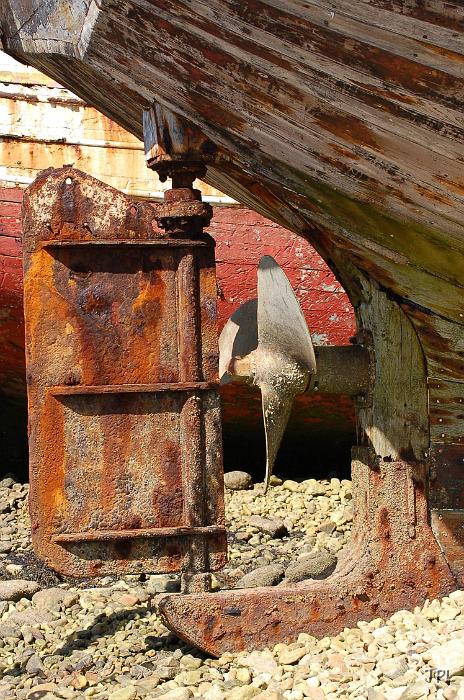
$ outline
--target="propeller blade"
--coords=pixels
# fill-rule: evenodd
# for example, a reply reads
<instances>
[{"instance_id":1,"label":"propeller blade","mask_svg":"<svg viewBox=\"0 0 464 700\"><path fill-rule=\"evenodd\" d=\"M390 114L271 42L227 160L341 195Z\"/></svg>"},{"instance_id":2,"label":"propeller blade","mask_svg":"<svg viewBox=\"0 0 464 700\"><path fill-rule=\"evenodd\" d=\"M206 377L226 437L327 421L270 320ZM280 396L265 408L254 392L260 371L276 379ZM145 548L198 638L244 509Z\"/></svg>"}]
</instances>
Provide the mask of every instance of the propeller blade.
<instances>
[{"instance_id":1,"label":"propeller blade","mask_svg":"<svg viewBox=\"0 0 464 700\"><path fill-rule=\"evenodd\" d=\"M257 299L254 298L241 305L232 315L225 325L219 337L219 376L222 385L234 380L234 376L230 372L231 363L234 358L244 358L257 348L258 342L257 319Z\"/></svg>"},{"instance_id":2,"label":"propeller blade","mask_svg":"<svg viewBox=\"0 0 464 700\"><path fill-rule=\"evenodd\" d=\"M266 385L261 385L262 401L262 407L264 423L266 444L266 468L263 491L266 493L269 487L270 480L278 451L289 420L294 399L296 394L278 392L274 389Z\"/></svg>"},{"instance_id":3,"label":"propeller blade","mask_svg":"<svg viewBox=\"0 0 464 700\"><path fill-rule=\"evenodd\" d=\"M258 331L259 345L268 348L278 349L279 353L285 356L290 357L306 366L311 375L316 373L316 360L310 334L305 319L298 301L287 277L274 259L270 256L264 256L261 260L258 267Z\"/></svg>"}]
</instances>

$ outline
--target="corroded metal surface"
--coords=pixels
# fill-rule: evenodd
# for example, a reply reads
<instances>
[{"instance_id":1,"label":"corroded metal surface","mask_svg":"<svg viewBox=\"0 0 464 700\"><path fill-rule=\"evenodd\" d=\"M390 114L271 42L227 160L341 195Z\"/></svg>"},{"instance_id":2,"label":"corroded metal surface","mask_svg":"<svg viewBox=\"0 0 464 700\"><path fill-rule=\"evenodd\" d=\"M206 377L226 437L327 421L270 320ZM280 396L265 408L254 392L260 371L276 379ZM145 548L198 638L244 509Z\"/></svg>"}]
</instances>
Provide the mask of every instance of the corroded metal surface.
<instances>
[{"instance_id":1,"label":"corroded metal surface","mask_svg":"<svg viewBox=\"0 0 464 700\"><path fill-rule=\"evenodd\" d=\"M166 624L183 638L217 656L226 651L234 651L272 646L277 642L293 642L301 631L321 637L354 625L360 618L365 620L387 615L401 608L408 609L424 601L447 593L455 587L455 580L428 524L427 505L424 489L424 476L419 469L414 473L406 462L376 462L366 449L357 449L354 454L353 469L353 492L355 500L355 529L352 547L339 562L336 571L324 581L307 581L292 586L225 591L206 596L163 596L160 600L160 608Z\"/></svg>"},{"instance_id":2,"label":"corroded metal surface","mask_svg":"<svg viewBox=\"0 0 464 700\"><path fill-rule=\"evenodd\" d=\"M226 545L222 477L220 419L217 374L216 288L213 240L205 234L195 239L170 239L156 228L155 211L150 204L135 204L121 193L71 168L45 172L27 191L24 204L25 261L25 303L30 434L31 519L34 549L46 562L61 572L78 576L145 571L209 570L224 565Z\"/></svg>"}]
</instances>

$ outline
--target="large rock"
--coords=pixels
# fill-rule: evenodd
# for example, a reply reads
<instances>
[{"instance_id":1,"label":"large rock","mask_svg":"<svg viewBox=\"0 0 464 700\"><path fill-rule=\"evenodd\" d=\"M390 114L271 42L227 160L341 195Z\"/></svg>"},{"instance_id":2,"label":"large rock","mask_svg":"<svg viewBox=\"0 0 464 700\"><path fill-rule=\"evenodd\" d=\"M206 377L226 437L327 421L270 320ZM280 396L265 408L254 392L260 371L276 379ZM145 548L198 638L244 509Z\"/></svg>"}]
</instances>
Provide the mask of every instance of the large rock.
<instances>
[{"instance_id":1,"label":"large rock","mask_svg":"<svg viewBox=\"0 0 464 700\"><path fill-rule=\"evenodd\" d=\"M327 577L335 568L337 561L336 557L332 554L328 552L317 552L306 555L289 566L284 574L287 581L293 583L308 579L321 579Z\"/></svg>"},{"instance_id":2,"label":"large rock","mask_svg":"<svg viewBox=\"0 0 464 700\"><path fill-rule=\"evenodd\" d=\"M22 611L15 611L10 614L8 618L8 621L20 626L27 625L32 627L51 622L55 619L53 615L49 610L41 609L31 606Z\"/></svg>"},{"instance_id":3,"label":"large rock","mask_svg":"<svg viewBox=\"0 0 464 700\"><path fill-rule=\"evenodd\" d=\"M249 524L264 533L269 535L272 538L280 538L286 536L288 532L287 528L282 520L278 518L267 518L256 515L254 515L249 518Z\"/></svg>"},{"instance_id":4,"label":"large rock","mask_svg":"<svg viewBox=\"0 0 464 700\"><path fill-rule=\"evenodd\" d=\"M236 588L248 588L268 586L273 586L280 582L284 575L284 568L278 564L272 564L270 565L260 567L250 572L241 578L235 585Z\"/></svg>"},{"instance_id":5,"label":"large rock","mask_svg":"<svg viewBox=\"0 0 464 700\"><path fill-rule=\"evenodd\" d=\"M31 598L36 592L40 590L40 586L34 581L22 580L8 580L0 582L0 600L6 600L15 602L23 598Z\"/></svg>"},{"instance_id":6,"label":"large rock","mask_svg":"<svg viewBox=\"0 0 464 700\"><path fill-rule=\"evenodd\" d=\"M75 591L71 591L57 587L53 587L39 591L33 595L32 600L33 604L38 608L44 610L51 610L56 612L67 609L76 603L79 599L79 594Z\"/></svg>"},{"instance_id":7,"label":"large rock","mask_svg":"<svg viewBox=\"0 0 464 700\"><path fill-rule=\"evenodd\" d=\"M253 488L253 481L251 475L245 472L241 471L232 471L224 474L224 481L225 487L231 490L247 490Z\"/></svg>"}]
</instances>

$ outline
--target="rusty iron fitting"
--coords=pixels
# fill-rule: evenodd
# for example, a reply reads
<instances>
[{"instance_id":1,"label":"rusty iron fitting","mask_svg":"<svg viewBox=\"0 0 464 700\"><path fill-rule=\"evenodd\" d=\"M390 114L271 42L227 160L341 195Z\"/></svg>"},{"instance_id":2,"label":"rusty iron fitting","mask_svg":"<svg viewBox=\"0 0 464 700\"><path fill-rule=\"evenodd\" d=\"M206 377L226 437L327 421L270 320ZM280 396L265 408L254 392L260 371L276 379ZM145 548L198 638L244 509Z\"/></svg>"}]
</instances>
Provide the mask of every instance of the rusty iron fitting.
<instances>
[{"instance_id":1,"label":"rusty iron fitting","mask_svg":"<svg viewBox=\"0 0 464 700\"><path fill-rule=\"evenodd\" d=\"M156 217L158 226L172 236L186 236L194 238L202 234L203 228L208 226L214 213L210 204L201 201L201 191L190 186L185 181L183 186L167 190L164 194L164 202L157 207ZM189 171L189 177L194 179L195 171Z\"/></svg>"},{"instance_id":2,"label":"rusty iron fitting","mask_svg":"<svg viewBox=\"0 0 464 700\"><path fill-rule=\"evenodd\" d=\"M196 201L177 201L160 204L157 210L156 219L159 227L164 230L167 234L174 236L187 236L191 238L195 238L202 234L204 228L208 226L213 214L211 205L207 203Z\"/></svg>"}]
</instances>

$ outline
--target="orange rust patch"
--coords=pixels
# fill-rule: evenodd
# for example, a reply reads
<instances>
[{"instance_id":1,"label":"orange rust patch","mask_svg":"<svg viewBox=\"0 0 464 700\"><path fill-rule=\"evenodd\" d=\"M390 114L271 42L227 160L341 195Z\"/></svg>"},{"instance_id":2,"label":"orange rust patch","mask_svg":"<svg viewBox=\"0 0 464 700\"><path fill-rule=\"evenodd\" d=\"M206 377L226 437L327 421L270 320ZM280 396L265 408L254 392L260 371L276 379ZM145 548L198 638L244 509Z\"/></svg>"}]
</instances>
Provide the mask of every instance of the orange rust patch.
<instances>
[{"instance_id":1,"label":"orange rust patch","mask_svg":"<svg viewBox=\"0 0 464 700\"><path fill-rule=\"evenodd\" d=\"M459 195L464 196L464 182L454 182L443 176L437 176L434 178L446 187L454 192Z\"/></svg>"},{"instance_id":2,"label":"orange rust patch","mask_svg":"<svg viewBox=\"0 0 464 700\"><path fill-rule=\"evenodd\" d=\"M340 155L353 160L360 160L360 156L359 156L352 151L339 145L339 144L334 143L330 143L329 146Z\"/></svg>"},{"instance_id":3,"label":"orange rust patch","mask_svg":"<svg viewBox=\"0 0 464 700\"><path fill-rule=\"evenodd\" d=\"M416 183L415 188L418 192L426 197L431 200L450 206L454 203L447 197Z\"/></svg>"},{"instance_id":4,"label":"orange rust patch","mask_svg":"<svg viewBox=\"0 0 464 700\"><path fill-rule=\"evenodd\" d=\"M326 112L319 109L311 110L311 114L314 119L323 129L344 140L354 144L369 147L378 152L382 152L381 148L378 144L371 130L365 125L363 121L351 115L342 115L331 112Z\"/></svg>"}]
</instances>

